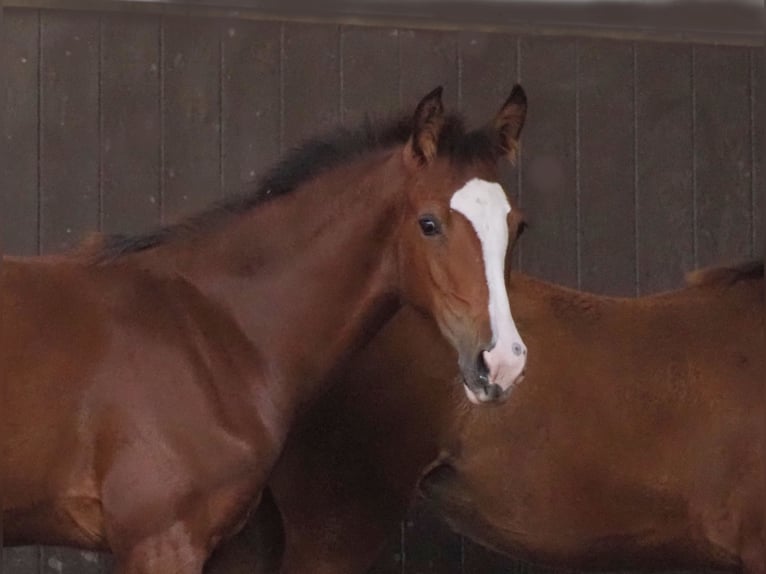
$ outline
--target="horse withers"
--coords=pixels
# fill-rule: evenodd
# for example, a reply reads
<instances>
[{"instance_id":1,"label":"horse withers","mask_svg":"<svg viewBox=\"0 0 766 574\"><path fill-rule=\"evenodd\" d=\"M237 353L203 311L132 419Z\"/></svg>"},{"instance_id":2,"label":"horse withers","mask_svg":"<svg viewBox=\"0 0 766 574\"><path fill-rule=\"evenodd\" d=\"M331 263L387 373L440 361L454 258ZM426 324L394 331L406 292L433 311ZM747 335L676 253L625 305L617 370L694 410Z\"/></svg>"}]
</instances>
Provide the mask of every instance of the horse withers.
<instances>
[{"instance_id":1,"label":"horse withers","mask_svg":"<svg viewBox=\"0 0 766 574\"><path fill-rule=\"evenodd\" d=\"M464 391L475 403L502 401L523 376L527 352L512 319L504 279L505 260L524 220L497 181L497 161L515 156L528 105L523 90L517 85L488 128L467 132L458 118L444 113L440 88L425 96L411 117L390 124L343 131L308 143L290 154L264 178L256 193L230 200L202 214L139 236L99 238L62 257L5 258L2 269L0 363L3 404L2 516L7 544L50 543L113 551L119 573L199 572L217 542L237 531L258 499L297 413L320 393L330 373L342 366L405 303L432 317L457 353ZM434 387L434 397L447 391Z\"/></svg>"},{"instance_id":2,"label":"horse withers","mask_svg":"<svg viewBox=\"0 0 766 574\"><path fill-rule=\"evenodd\" d=\"M270 573L361 574L368 568L418 492L457 531L492 549L535 563L572 570L700 569L766 573L766 361L764 331L763 262L738 267L703 270L693 275L686 289L635 299L601 297L556 286L514 273L508 283L515 316L530 350L529 374L506 402L487 412L475 412L455 390L434 397L432 389L455 379L454 352L441 340L433 323L405 309L348 365L334 386L295 430L269 483L274 496L239 536L227 543L211 561L210 574L245 574L258 554L249 544L256 540L272 551Z\"/></svg>"}]
</instances>

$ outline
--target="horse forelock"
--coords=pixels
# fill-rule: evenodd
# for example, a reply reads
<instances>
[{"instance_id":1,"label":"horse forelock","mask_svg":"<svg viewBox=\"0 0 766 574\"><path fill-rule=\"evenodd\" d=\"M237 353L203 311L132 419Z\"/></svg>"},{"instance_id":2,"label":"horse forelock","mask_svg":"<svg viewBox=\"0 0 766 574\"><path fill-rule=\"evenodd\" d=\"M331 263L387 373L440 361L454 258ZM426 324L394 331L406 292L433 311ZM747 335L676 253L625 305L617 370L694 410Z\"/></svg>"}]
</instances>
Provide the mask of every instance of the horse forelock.
<instances>
[{"instance_id":1,"label":"horse forelock","mask_svg":"<svg viewBox=\"0 0 766 574\"><path fill-rule=\"evenodd\" d=\"M207 209L179 221L139 234L100 235L97 240L89 240L77 253L85 255L96 264L108 263L125 255L141 252L181 238L194 236L225 223L233 216L245 213L271 200L286 195L323 173L359 159L367 154L405 144L412 132L413 122L409 116L381 122L371 122L368 117L355 129L339 127L321 136L309 139L291 150L258 180L253 190L219 201ZM458 164L495 161L498 143L492 131L486 129L467 131L461 116L452 114L445 117L445 123L440 135L437 151L438 156L448 158Z\"/></svg>"}]
</instances>

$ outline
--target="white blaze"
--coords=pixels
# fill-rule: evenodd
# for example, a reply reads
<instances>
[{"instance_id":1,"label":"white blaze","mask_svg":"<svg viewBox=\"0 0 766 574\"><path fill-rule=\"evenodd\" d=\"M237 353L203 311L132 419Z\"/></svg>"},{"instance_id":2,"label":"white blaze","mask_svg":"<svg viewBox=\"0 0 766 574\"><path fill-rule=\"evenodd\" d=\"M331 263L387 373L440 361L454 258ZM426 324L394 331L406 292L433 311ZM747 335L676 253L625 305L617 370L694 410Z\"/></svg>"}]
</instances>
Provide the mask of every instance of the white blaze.
<instances>
[{"instance_id":1,"label":"white blaze","mask_svg":"<svg viewBox=\"0 0 766 574\"><path fill-rule=\"evenodd\" d=\"M486 278L489 292L489 313L493 339L493 349L484 352L484 359L490 371L490 382L499 385L506 391L522 373L526 362L526 350L511 314L505 282L505 272L504 267L509 235L507 216L510 212L511 208L503 188L498 184L475 178L469 181L451 197L450 207L465 216L472 225L477 234L481 244Z\"/></svg>"}]
</instances>

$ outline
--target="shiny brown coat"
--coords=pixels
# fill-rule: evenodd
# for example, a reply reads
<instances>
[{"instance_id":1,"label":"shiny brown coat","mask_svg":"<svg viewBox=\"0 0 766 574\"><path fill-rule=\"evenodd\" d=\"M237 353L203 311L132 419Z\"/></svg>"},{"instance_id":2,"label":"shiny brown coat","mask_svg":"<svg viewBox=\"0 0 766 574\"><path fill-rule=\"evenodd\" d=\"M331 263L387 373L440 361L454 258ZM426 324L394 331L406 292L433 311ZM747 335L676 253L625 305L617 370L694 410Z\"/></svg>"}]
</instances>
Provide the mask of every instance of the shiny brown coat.
<instances>
[{"instance_id":1,"label":"shiny brown coat","mask_svg":"<svg viewBox=\"0 0 766 574\"><path fill-rule=\"evenodd\" d=\"M764 335L763 264L698 272L685 289L633 300L601 297L562 288L515 273L509 285L513 311L530 351L527 377L505 403L484 413L471 409L458 391L434 395L429 389L456 376L452 354L429 321L404 310L361 352L291 440L270 482L284 525L284 558L281 573L364 573L409 505L417 489L457 531L510 556L556 567L586 569L717 569L762 574L766 571L766 357ZM249 569L248 540L279 532L273 509L269 519L259 516L217 556L209 572L238 574Z\"/></svg>"},{"instance_id":2,"label":"shiny brown coat","mask_svg":"<svg viewBox=\"0 0 766 574\"><path fill-rule=\"evenodd\" d=\"M449 208L452 195L474 177L496 182L497 160L515 153L526 110L524 91L517 85L489 128L468 133L457 118L443 114L440 88L425 96L410 119L379 132L343 132L295 151L266 178L255 195L238 198L186 221L135 237L97 238L78 252L55 257L4 258L0 280L0 395L3 399L1 505L5 544L58 544L113 551L119 573L198 573L216 544L239 529L260 494L298 412L320 394L331 374L405 303L436 319L463 357L465 384L483 384L475 362L490 345L491 330L481 244L469 219ZM507 214L511 247L521 220L519 210ZM426 234L420 221L437 218L439 234Z\"/></svg>"}]
</instances>

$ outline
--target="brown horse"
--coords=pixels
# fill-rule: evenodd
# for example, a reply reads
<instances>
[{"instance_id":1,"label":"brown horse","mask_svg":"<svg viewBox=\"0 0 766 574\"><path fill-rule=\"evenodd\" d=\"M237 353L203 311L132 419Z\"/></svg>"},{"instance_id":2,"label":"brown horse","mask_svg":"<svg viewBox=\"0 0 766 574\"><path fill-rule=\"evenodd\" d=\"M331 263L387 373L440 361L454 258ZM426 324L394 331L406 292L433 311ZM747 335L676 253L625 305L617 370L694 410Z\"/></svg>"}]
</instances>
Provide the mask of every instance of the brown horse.
<instances>
[{"instance_id":1,"label":"brown horse","mask_svg":"<svg viewBox=\"0 0 766 574\"><path fill-rule=\"evenodd\" d=\"M53 543L113 551L120 572L199 572L215 544L241 527L278 457L295 415L318 393L334 371L406 302L433 318L457 352L466 394L476 403L501 400L522 377L527 354L511 316L504 279L507 251L523 222L497 181L497 160L515 155L526 112L526 95L517 85L489 128L468 133L456 117L444 115L440 88L423 98L411 118L376 129L368 127L308 143L290 155L266 177L255 194L236 199L183 222L137 237L111 237L66 256L5 260L2 267L0 365L6 416L1 420L4 451L2 515L7 543Z\"/></svg>"},{"instance_id":2,"label":"brown horse","mask_svg":"<svg viewBox=\"0 0 766 574\"><path fill-rule=\"evenodd\" d=\"M338 382L294 432L269 484L285 525L283 568L258 572L364 573L408 506L417 488L456 530L493 549L540 564L570 569L673 568L743 569L750 574L766 572L766 472L766 363L764 334L763 263L733 269L699 271L684 290L636 299L618 299L579 293L513 273L509 285L514 314L530 350L529 374L505 403L478 416L454 390L435 396L430 390L455 378L453 351L441 341L432 323L404 310L352 361ZM245 574L256 552L248 545L259 538L264 548L272 525L265 514L211 560L210 574Z\"/></svg>"}]
</instances>

